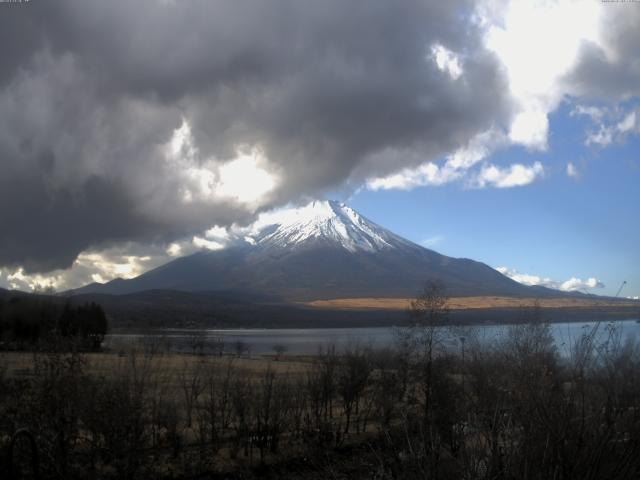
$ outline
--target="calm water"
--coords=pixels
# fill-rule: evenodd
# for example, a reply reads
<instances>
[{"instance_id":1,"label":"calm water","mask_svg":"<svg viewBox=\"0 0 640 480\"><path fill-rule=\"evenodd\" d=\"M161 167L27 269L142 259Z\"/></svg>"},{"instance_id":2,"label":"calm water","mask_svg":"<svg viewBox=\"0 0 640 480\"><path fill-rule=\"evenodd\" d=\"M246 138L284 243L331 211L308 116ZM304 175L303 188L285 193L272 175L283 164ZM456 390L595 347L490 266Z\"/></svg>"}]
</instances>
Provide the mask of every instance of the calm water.
<instances>
[{"instance_id":1,"label":"calm water","mask_svg":"<svg viewBox=\"0 0 640 480\"><path fill-rule=\"evenodd\" d=\"M275 345L284 345L288 354L314 354L330 345L334 345L340 350L356 344L380 348L393 345L396 338L395 328L325 328L323 329L244 329L204 330L170 329L143 334L110 334L105 340L105 346L114 350L130 347L136 345L163 345L177 352L190 352L195 342L203 342L205 352L214 350L213 345L223 343L225 352L235 352L238 341L249 347L251 355L273 354ZM458 328L452 331L443 331L451 348L458 346L461 336L470 341L474 339L482 343L498 341L505 336L509 327L505 325L485 325L481 326ZM560 351L566 353L576 340L596 326L596 322L586 322L556 323L551 325L553 336ZM629 338L636 338L640 340L640 322L635 319L610 322L600 322L596 335L600 342L608 337L610 329L615 328L622 342Z\"/></svg>"}]
</instances>

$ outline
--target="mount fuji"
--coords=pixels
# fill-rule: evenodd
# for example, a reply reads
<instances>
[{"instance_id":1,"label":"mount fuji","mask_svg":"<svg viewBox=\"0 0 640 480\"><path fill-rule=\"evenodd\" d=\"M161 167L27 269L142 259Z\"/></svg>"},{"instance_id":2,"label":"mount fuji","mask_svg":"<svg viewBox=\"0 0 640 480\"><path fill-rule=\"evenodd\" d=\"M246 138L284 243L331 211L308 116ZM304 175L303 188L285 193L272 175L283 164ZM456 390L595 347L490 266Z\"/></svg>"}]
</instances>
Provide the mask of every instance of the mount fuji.
<instances>
[{"instance_id":1,"label":"mount fuji","mask_svg":"<svg viewBox=\"0 0 640 480\"><path fill-rule=\"evenodd\" d=\"M205 250L177 259L130 280L119 279L103 284L91 284L74 291L74 294L89 293L127 294L149 290L173 290L191 292L235 292L273 296L289 301L367 297L414 297L426 280L437 280L444 285L448 296L486 296L545 297L566 296L566 293L539 287L525 286L512 280L485 264L469 259L449 257L423 247L401 237L367 219L343 203L332 201L315 201L301 208L285 210L262 218L252 226L248 233L221 250Z\"/></svg>"}]
</instances>

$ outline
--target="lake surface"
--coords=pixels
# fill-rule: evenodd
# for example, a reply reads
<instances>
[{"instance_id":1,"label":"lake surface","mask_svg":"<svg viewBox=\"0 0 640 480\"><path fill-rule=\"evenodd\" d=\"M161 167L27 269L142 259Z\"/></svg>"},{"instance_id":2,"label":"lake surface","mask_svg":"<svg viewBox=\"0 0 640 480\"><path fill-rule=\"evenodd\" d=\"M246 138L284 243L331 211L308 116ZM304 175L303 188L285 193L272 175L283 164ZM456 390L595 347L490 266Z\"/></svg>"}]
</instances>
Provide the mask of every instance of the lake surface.
<instances>
[{"instance_id":1,"label":"lake surface","mask_svg":"<svg viewBox=\"0 0 640 480\"><path fill-rule=\"evenodd\" d=\"M157 330L149 333L141 334L119 333L107 335L104 346L114 351L138 345L163 347L175 352L191 352L195 345L203 345L204 353L211 353L221 346L226 353L234 353L239 343L248 348L251 355L274 354L274 346L281 345L286 349L287 354L302 355L311 355L334 344L339 351L357 344L377 348L393 346L397 338L396 329L392 327L380 327L376 328L328 328L306 329L212 329L208 330L174 329ZM557 346L561 353L568 353L577 340L597 326L596 337L600 343L606 340L613 328L622 343L630 338L640 339L640 322L636 319L614 321L555 323L550 327ZM461 344L461 337L466 341L475 341L488 344L506 337L509 325L483 325L440 329L449 348L458 348Z\"/></svg>"}]
</instances>

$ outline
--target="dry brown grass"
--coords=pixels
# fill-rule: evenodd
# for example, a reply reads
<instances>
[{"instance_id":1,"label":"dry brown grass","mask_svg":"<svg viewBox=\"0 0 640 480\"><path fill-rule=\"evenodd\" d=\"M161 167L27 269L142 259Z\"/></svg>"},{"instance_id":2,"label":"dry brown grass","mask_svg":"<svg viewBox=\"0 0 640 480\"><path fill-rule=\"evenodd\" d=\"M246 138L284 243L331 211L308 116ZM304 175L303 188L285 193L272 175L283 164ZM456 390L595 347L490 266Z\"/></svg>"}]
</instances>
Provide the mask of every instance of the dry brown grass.
<instances>
[{"instance_id":1,"label":"dry brown grass","mask_svg":"<svg viewBox=\"0 0 640 480\"><path fill-rule=\"evenodd\" d=\"M86 361L86 372L91 375L108 378L121 372L130 371L131 363L134 359L139 368L154 372L161 372L164 379L171 383L178 383L178 379L185 369L194 370L198 367L222 371L231 363L235 370L247 376L258 377L268 369L278 374L298 375L306 373L309 369L311 364L310 359L302 357L287 357L277 360L273 357L265 356L246 358L238 358L226 355L222 357L181 354L156 354L149 357L140 352L134 356L130 353L123 355L115 353L87 353L82 355ZM0 352L0 366L8 376L29 375L35 364L35 354L31 352Z\"/></svg>"},{"instance_id":2,"label":"dry brown grass","mask_svg":"<svg viewBox=\"0 0 640 480\"><path fill-rule=\"evenodd\" d=\"M534 306L537 299L540 308L583 308L637 306L638 302L619 300L615 301L608 299L564 298L550 299L521 298L490 296L477 296L475 297L453 297L449 299L448 304L449 308L454 309L520 308ZM346 298L340 299L317 300L305 303L306 306L317 308L353 310L370 309L395 310L403 310L408 308L412 299L406 298Z\"/></svg>"}]
</instances>

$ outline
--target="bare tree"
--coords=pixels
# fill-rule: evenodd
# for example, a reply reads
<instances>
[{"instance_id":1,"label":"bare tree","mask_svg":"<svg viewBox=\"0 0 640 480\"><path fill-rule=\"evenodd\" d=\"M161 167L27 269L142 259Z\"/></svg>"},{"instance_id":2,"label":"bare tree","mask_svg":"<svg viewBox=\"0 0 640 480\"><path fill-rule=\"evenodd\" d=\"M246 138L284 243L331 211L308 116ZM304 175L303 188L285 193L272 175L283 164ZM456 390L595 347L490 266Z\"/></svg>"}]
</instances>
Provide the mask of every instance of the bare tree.
<instances>
[{"instance_id":1,"label":"bare tree","mask_svg":"<svg viewBox=\"0 0 640 480\"><path fill-rule=\"evenodd\" d=\"M204 392L199 403L200 437L203 442L209 442L214 453L220 449L226 432L230 427L233 413L232 396L232 384L236 371L233 365L233 359L230 357L223 369L215 368L209 368L206 376Z\"/></svg>"},{"instance_id":2,"label":"bare tree","mask_svg":"<svg viewBox=\"0 0 640 480\"><path fill-rule=\"evenodd\" d=\"M291 404L289 396L289 383L286 377L278 377L274 371L269 367L264 372L259 382L255 385L253 390L254 398L252 415L254 420L254 438L260 454L260 461L264 462L267 449L274 454L278 451L280 440L288 422L289 409Z\"/></svg>"},{"instance_id":3,"label":"bare tree","mask_svg":"<svg viewBox=\"0 0 640 480\"><path fill-rule=\"evenodd\" d=\"M371 374L372 369L368 353L357 345L355 348L347 350L342 358L342 362L338 370L337 381L339 394L342 398L344 413L346 417L345 424L344 433L348 435L353 413L358 413L361 399Z\"/></svg>"},{"instance_id":4,"label":"bare tree","mask_svg":"<svg viewBox=\"0 0 640 480\"><path fill-rule=\"evenodd\" d=\"M410 340L415 344L417 381L416 385L419 389L418 401L421 406L421 427L419 437L425 457L429 459L427 467L431 476L437 477L440 457L441 439L439 433L435 427L436 419L436 412L434 406L434 389L436 382L434 371L434 361L437 355L442 352L443 341L447 335L447 330L443 328L449 312L448 305L448 298L445 294L445 287L440 281L428 280L422 290L411 303L409 313L412 321L407 333Z\"/></svg>"},{"instance_id":5,"label":"bare tree","mask_svg":"<svg viewBox=\"0 0 640 480\"><path fill-rule=\"evenodd\" d=\"M193 412L198 402L199 397L203 393L205 389L204 366L203 362L199 361L194 363L187 358L184 362L179 374L180 387L182 391L185 411L185 423L188 428L192 427Z\"/></svg>"},{"instance_id":6,"label":"bare tree","mask_svg":"<svg viewBox=\"0 0 640 480\"><path fill-rule=\"evenodd\" d=\"M275 352L276 356L276 360L280 360L284 354L288 349L285 345L281 344L277 344L273 346L273 351Z\"/></svg>"},{"instance_id":7,"label":"bare tree","mask_svg":"<svg viewBox=\"0 0 640 480\"><path fill-rule=\"evenodd\" d=\"M206 332L199 330L192 333L188 338L188 343L193 355L203 355L206 342Z\"/></svg>"},{"instance_id":8,"label":"bare tree","mask_svg":"<svg viewBox=\"0 0 640 480\"><path fill-rule=\"evenodd\" d=\"M312 368L307 372L305 386L308 403L310 412L305 425L309 431L308 439L324 445L331 443L335 438L333 419L333 410L337 387L336 382L336 377L338 365L338 357L334 347L330 347L325 350L321 348L314 360Z\"/></svg>"},{"instance_id":9,"label":"bare tree","mask_svg":"<svg viewBox=\"0 0 640 480\"><path fill-rule=\"evenodd\" d=\"M223 336L216 336L211 338L211 340L209 344L214 355L222 357L224 353L225 344Z\"/></svg>"},{"instance_id":10,"label":"bare tree","mask_svg":"<svg viewBox=\"0 0 640 480\"><path fill-rule=\"evenodd\" d=\"M252 452L252 446L250 440L252 429L253 428L251 410L253 406L253 396L249 380L243 376L237 376L231 386L231 403L233 411L232 424L232 428L234 432L231 449L231 457L235 458L242 447L245 456L249 456Z\"/></svg>"},{"instance_id":11,"label":"bare tree","mask_svg":"<svg viewBox=\"0 0 640 480\"><path fill-rule=\"evenodd\" d=\"M242 357L245 353L249 356L250 349L249 345L245 342L239 339L235 341L233 345L235 353L238 358Z\"/></svg>"},{"instance_id":12,"label":"bare tree","mask_svg":"<svg viewBox=\"0 0 640 480\"><path fill-rule=\"evenodd\" d=\"M428 417L432 394L433 361L438 349L442 347L446 331L442 328L449 312L448 305L448 298L444 293L444 286L438 281L427 281L419 295L411 302L409 312L412 322L406 333L411 341L415 344L417 359L422 371L424 414Z\"/></svg>"}]
</instances>

